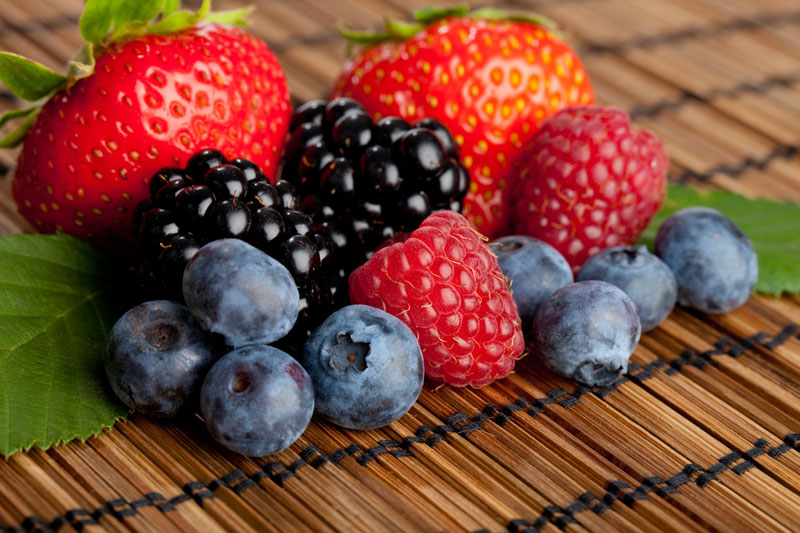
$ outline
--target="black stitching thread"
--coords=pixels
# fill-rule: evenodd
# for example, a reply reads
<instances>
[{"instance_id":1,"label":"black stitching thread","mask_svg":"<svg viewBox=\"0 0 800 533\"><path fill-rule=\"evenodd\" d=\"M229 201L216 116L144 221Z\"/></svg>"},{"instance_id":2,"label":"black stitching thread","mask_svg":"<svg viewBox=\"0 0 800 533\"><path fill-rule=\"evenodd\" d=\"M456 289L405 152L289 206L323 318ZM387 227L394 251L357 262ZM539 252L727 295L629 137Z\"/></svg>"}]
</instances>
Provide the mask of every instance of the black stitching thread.
<instances>
[{"instance_id":1,"label":"black stitching thread","mask_svg":"<svg viewBox=\"0 0 800 533\"><path fill-rule=\"evenodd\" d=\"M668 494L680 493L679 486L692 482L702 489L712 481L719 481L717 475L728 469L740 476L756 465L754 458L766 453L770 458L775 458L792 448L800 452L800 434L794 433L786 435L781 445L771 447L765 439L755 441L753 448L745 452L733 451L720 458L717 463L705 469L693 463L687 464L681 471L666 480L657 476L645 477L637 488L633 488L626 481L616 480L609 482L605 494L599 497L590 492L584 492L574 502L563 508L555 505L547 506L536 520L516 519L510 521L507 526L508 531L524 531L539 532L544 525L551 522L562 530L566 524L575 522L574 514L589 510L600 516L617 500L630 507L638 500L647 500L651 491L662 497ZM595 500L600 503L591 505Z\"/></svg>"},{"instance_id":2,"label":"black stitching thread","mask_svg":"<svg viewBox=\"0 0 800 533\"><path fill-rule=\"evenodd\" d=\"M600 387L579 386L571 393L561 388L550 390L545 397L531 401L521 397L500 409L488 403L482 411L471 417L460 411L444 419L444 424L434 427L422 425L410 436L403 437L402 441L382 440L375 446L366 449L357 444L336 450L327 456L314 446L309 446L300 452L300 459L287 466L279 461L269 462L259 470L249 475L238 468L206 484L198 480L186 483L181 493L168 500L158 492L147 493L142 499L129 502L122 498L111 500L91 512L81 509L73 509L47 523L35 516L25 518L20 526L12 526L5 531L54 531L68 523L80 531L87 525L94 525L102 515L111 515L121 521L126 517L138 514L140 508L154 506L163 513L176 510L177 505L193 499L202 508L204 500L216 498L215 492L224 486L239 494L267 477L281 488L286 479L296 476L296 471L305 466L317 469L328 463L336 464L346 457L353 457L358 465L365 466L387 452L395 457L414 457L409 448L414 444L424 444L432 448L452 433L467 437L470 433L483 429L482 423L489 419L501 426L517 412L522 412L534 419L546 405L556 404L566 409L578 404L588 391L602 399L628 380L639 384L653 377L652 371L668 366L664 374L673 375L685 364L696 364L696 360L705 360L701 368L714 356L725 354L734 358L757 345L773 350L793 337L800 339L800 326L790 322L770 340L768 334L759 332L739 342L725 336L715 342L715 349L699 354L692 350L686 350L669 364L661 360L655 360L643 366L633 363L629 366L628 373L609 385ZM716 479L716 475L728 468L740 476L755 465L754 459L763 453L774 459L792 449L800 451L800 433L786 434L781 445L767 448L768 442L760 438L751 450L725 455L717 464L707 469L691 464L667 480L654 477L645 478L640 486L627 493L628 485L620 480L612 482L602 499L587 491L565 509L551 504L534 523L523 519L512 520L508 526L509 531L536 531L546 523L552 522L561 528L574 521L573 514L589 509L600 515L618 498L629 505L653 491L662 496L675 492L680 485L690 482L694 474L702 472L694 481L701 487Z\"/></svg>"},{"instance_id":3,"label":"black stitching thread","mask_svg":"<svg viewBox=\"0 0 800 533\"><path fill-rule=\"evenodd\" d=\"M725 175L734 178L738 177L746 171L751 169L764 170L773 160L785 159L789 159L800 153L800 144L784 144L775 147L763 157L759 158L752 156L746 156L736 164L720 163L705 171L701 172L691 169L687 169L678 174L670 173L669 180L680 183L684 183L691 179L703 182L707 181L717 174Z\"/></svg>"},{"instance_id":4,"label":"black stitching thread","mask_svg":"<svg viewBox=\"0 0 800 533\"><path fill-rule=\"evenodd\" d=\"M704 93L698 93L688 90L684 90L677 96L671 99L662 99L650 105L635 107L629 110L629 115L632 119L645 118L653 118L668 110L676 110L691 102L708 104L714 100L722 98L735 98L748 93L760 94L776 87L784 87L789 88L800 81L800 71L791 74L770 76L756 82L744 81L730 88L714 88Z\"/></svg>"},{"instance_id":5,"label":"black stitching thread","mask_svg":"<svg viewBox=\"0 0 800 533\"><path fill-rule=\"evenodd\" d=\"M644 48L667 44L674 44L685 40L710 37L726 34L732 31L749 30L757 29L761 27L772 27L800 22L800 10L778 13L766 14L758 16L746 16L733 18L713 25L684 28L678 30L655 35L635 37L609 44L595 43L588 43L580 48L578 54L582 57L604 53L610 53L621 54L633 49Z\"/></svg>"}]
</instances>

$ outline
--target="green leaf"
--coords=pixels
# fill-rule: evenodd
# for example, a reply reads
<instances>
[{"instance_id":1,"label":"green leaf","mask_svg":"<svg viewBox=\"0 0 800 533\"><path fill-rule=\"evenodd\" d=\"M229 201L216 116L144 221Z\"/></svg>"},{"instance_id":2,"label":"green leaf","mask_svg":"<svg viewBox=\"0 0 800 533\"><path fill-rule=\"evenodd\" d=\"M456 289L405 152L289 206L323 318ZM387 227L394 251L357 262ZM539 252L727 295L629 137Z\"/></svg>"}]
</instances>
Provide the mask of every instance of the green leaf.
<instances>
[{"instance_id":1,"label":"green leaf","mask_svg":"<svg viewBox=\"0 0 800 533\"><path fill-rule=\"evenodd\" d=\"M164 6L165 0L118 0L121 4L114 14L114 19L115 33L126 33L126 27L128 28L146 24L158 15L162 10Z\"/></svg>"},{"instance_id":2,"label":"green leaf","mask_svg":"<svg viewBox=\"0 0 800 533\"><path fill-rule=\"evenodd\" d=\"M20 98L30 101L35 101L62 87L67 82L67 78L34 61L9 52L0 52L0 79L7 89Z\"/></svg>"},{"instance_id":3,"label":"green leaf","mask_svg":"<svg viewBox=\"0 0 800 533\"><path fill-rule=\"evenodd\" d=\"M199 19L201 19L205 17L210 11L211 7L211 0L203 0L201 6L196 13Z\"/></svg>"},{"instance_id":4,"label":"green leaf","mask_svg":"<svg viewBox=\"0 0 800 533\"><path fill-rule=\"evenodd\" d=\"M536 13L530 12L509 12L503 9L492 7L485 7L473 11L468 14L469 17L492 21L509 21L526 23L550 29L554 29L558 26L552 19Z\"/></svg>"},{"instance_id":5,"label":"green leaf","mask_svg":"<svg viewBox=\"0 0 800 533\"><path fill-rule=\"evenodd\" d=\"M117 316L118 289L110 259L88 244L63 234L55 235L13 235L0 238L0 377L0 455L6 456L34 445L44 448L77 438L85 440L129 413L115 397L108 386L103 367L102 358L107 335Z\"/></svg>"},{"instance_id":6,"label":"green leaf","mask_svg":"<svg viewBox=\"0 0 800 533\"><path fill-rule=\"evenodd\" d=\"M414 19L421 24L428 25L441 19L452 17L463 17L469 12L469 6L465 4L463 5L459 5L443 7L424 7L415 11L413 14Z\"/></svg>"},{"instance_id":7,"label":"green leaf","mask_svg":"<svg viewBox=\"0 0 800 533\"><path fill-rule=\"evenodd\" d=\"M94 73L95 68L94 43L86 43L76 54L70 61L68 65L68 75L71 80L78 80L89 76Z\"/></svg>"},{"instance_id":8,"label":"green leaf","mask_svg":"<svg viewBox=\"0 0 800 533\"><path fill-rule=\"evenodd\" d=\"M353 43L363 44L367 45L385 41L391 38L387 32L377 32L366 30L365 31L348 29L340 26L339 31L340 35L349 41Z\"/></svg>"},{"instance_id":9,"label":"green leaf","mask_svg":"<svg viewBox=\"0 0 800 533\"><path fill-rule=\"evenodd\" d=\"M163 35L180 31L193 26L202 21L210 21L217 14L210 11L210 0L204 0L200 8L195 12L183 11L175 11L165 16L159 21L144 28L144 34L150 34ZM220 23L243 25L245 24L244 18L251 10L251 8L243 8L220 13L221 19L230 18L230 21L219 20Z\"/></svg>"},{"instance_id":10,"label":"green leaf","mask_svg":"<svg viewBox=\"0 0 800 533\"><path fill-rule=\"evenodd\" d=\"M755 200L722 190L711 190L705 193L690 187L679 185L669 185L666 200L662 209L656 216L642 237L642 241L652 249L657 230L665 219L677 210L692 206L705 206L717 209L732 220L751 240L758 256L759 268L759 277L755 291L778 296L783 292L796 293L800 292L800 205L790 202L779 202L761 199Z\"/></svg>"},{"instance_id":11,"label":"green leaf","mask_svg":"<svg viewBox=\"0 0 800 533\"><path fill-rule=\"evenodd\" d=\"M484 7L471 11L468 15L472 18L476 18L486 20L507 20L509 16L509 12L501 8L491 7Z\"/></svg>"},{"instance_id":12,"label":"green leaf","mask_svg":"<svg viewBox=\"0 0 800 533\"><path fill-rule=\"evenodd\" d=\"M204 22L240 26L244 26L248 24L246 18L253 12L254 8L252 5L247 7L238 9L215 12L210 12L203 20Z\"/></svg>"},{"instance_id":13,"label":"green leaf","mask_svg":"<svg viewBox=\"0 0 800 533\"><path fill-rule=\"evenodd\" d=\"M30 108L18 109L9 111L0 116L0 127L4 126L8 122L16 118L26 116L37 111L40 107L32 107Z\"/></svg>"},{"instance_id":14,"label":"green leaf","mask_svg":"<svg viewBox=\"0 0 800 533\"><path fill-rule=\"evenodd\" d=\"M177 10L180 6L180 0L165 0L162 15L163 17L167 17Z\"/></svg>"},{"instance_id":15,"label":"green leaf","mask_svg":"<svg viewBox=\"0 0 800 533\"><path fill-rule=\"evenodd\" d=\"M405 40L413 36L423 29L423 25L413 22L409 22L398 20L386 19L385 26L386 31L392 39Z\"/></svg>"},{"instance_id":16,"label":"green leaf","mask_svg":"<svg viewBox=\"0 0 800 533\"><path fill-rule=\"evenodd\" d=\"M508 17L508 21L527 23L553 30L558 29L558 24L553 20L545 16L534 13L511 13Z\"/></svg>"},{"instance_id":17,"label":"green leaf","mask_svg":"<svg viewBox=\"0 0 800 533\"><path fill-rule=\"evenodd\" d=\"M81 34L86 42L95 43L101 42L109 33L116 13L120 8L122 0L87 0L79 24Z\"/></svg>"},{"instance_id":18,"label":"green leaf","mask_svg":"<svg viewBox=\"0 0 800 533\"><path fill-rule=\"evenodd\" d=\"M12 148L18 146L22 141L35 120L38 114L39 107L30 108L36 112L31 112L23 122L14 130L0 139L0 148Z\"/></svg>"},{"instance_id":19,"label":"green leaf","mask_svg":"<svg viewBox=\"0 0 800 533\"><path fill-rule=\"evenodd\" d=\"M163 19L147 28L146 33L149 34L163 35L176 32L194 25L198 20L197 14L186 11L176 11Z\"/></svg>"}]
</instances>

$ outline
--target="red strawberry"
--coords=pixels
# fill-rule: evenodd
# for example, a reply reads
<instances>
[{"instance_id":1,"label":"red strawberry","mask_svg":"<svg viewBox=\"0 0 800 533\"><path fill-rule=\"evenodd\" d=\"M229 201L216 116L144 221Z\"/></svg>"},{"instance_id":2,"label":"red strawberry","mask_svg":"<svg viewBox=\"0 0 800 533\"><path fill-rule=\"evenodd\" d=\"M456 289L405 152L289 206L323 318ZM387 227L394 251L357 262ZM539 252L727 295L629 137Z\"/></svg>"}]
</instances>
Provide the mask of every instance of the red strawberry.
<instances>
[{"instance_id":1,"label":"red strawberry","mask_svg":"<svg viewBox=\"0 0 800 533\"><path fill-rule=\"evenodd\" d=\"M440 211L431 215L408 238L377 251L371 259L352 273L349 279L351 302L380 308L398 317L414 331L422 348L427 376L457 386L471 385L479 387L506 376L513 370L515 359L522 353L524 342L517 310L495 256L463 216L451 211Z\"/></svg>"},{"instance_id":2,"label":"red strawberry","mask_svg":"<svg viewBox=\"0 0 800 533\"><path fill-rule=\"evenodd\" d=\"M112 44L97 57L93 75L69 81L45 103L25 137L12 190L20 212L43 233L61 230L110 249L123 250L131 245L131 223L134 207L148 195L148 181L157 170L166 166L182 166L191 154L203 148L216 148L228 156L250 158L268 174L274 175L288 124L290 106L285 77L279 63L265 43L232 26L201 24L170 35L141 35L121 43Z\"/></svg>"},{"instance_id":3,"label":"red strawberry","mask_svg":"<svg viewBox=\"0 0 800 533\"><path fill-rule=\"evenodd\" d=\"M400 116L412 121L427 117L436 118L447 126L460 147L462 160L471 173L471 188L465 200L464 213L477 229L491 238L507 233L509 222L508 207L504 201L519 173L519 165L526 157L523 149L543 121L556 111L570 105L594 103L594 97L586 72L572 49L540 25L541 18L507 20L508 15L492 8L469 12L456 8L441 10L421 10L414 15L424 24L396 27L396 23L387 22L387 33L377 35L391 41L368 47L348 60L335 83L332 96L348 96L360 101L373 116ZM345 34L357 39L371 41L363 34ZM442 15L454 16L423 26ZM397 29L410 30L398 39Z\"/></svg>"},{"instance_id":4,"label":"red strawberry","mask_svg":"<svg viewBox=\"0 0 800 533\"><path fill-rule=\"evenodd\" d=\"M536 237L552 245L562 253L575 270L590 256L604 248L633 244L663 203L668 162L660 140L649 131L632 131L627 114L620 109L597 107L577 107L562 110L547 121L532 140L530 148L533 157L517 183L513 221L515 232Z\"/></svg>"}]
</instances>

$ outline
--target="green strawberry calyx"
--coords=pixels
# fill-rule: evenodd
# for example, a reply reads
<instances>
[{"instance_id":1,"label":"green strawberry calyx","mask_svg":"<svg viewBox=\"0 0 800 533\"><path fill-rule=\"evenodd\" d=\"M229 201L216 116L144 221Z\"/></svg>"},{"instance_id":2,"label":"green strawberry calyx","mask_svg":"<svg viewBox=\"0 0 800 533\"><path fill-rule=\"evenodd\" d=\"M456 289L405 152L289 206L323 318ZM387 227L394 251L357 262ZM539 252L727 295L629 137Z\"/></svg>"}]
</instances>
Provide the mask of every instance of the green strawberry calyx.
<instances>
[{"instance_id":1,"label":"green strawberry calyx","mask_svg":"<svg viewBox=\"0 0 800 533\"><path fill-rule=\"evenodd\" d=\"M111 45L146 35L165 35L181 31L202 22L244 26L248 15L252 11L252 7L216 12L210 11L210 0L204 0L197 11L180 10L180 0L87 0L79 24L80 31L85 43L75 56L70 60L63 75L34 61L10 52L0 52L0 80L12 94L23 100L34 102L31 107L9 111L0 116L0 127L15 119L24 119L17 128L0 139L0 148L11 148L21 143L42 105L55 93L94 73L95 58Z\"/></svg>"},{"instance_id":2,"label":"green strawberry calyx","mask_svg":"<svg viewBox=\"0 0 800 533\"><path fill-rule=\"evenodd\" d=\"M375 31L340 28L340 34L351 43L370 45L390 41L403 41L410 38L427 27L440 20L448 18L468 18L492 21L506 21L526 23L552 30L557 28L556 22L546 17L535 13L519 12L510 12L503 9L492 7L479 8L471 11L467 5L457 5L445 7L427 7L416 10L413 14L414 22L391 19L386 19L383 29Z\"/></svg>"}]
</instances>

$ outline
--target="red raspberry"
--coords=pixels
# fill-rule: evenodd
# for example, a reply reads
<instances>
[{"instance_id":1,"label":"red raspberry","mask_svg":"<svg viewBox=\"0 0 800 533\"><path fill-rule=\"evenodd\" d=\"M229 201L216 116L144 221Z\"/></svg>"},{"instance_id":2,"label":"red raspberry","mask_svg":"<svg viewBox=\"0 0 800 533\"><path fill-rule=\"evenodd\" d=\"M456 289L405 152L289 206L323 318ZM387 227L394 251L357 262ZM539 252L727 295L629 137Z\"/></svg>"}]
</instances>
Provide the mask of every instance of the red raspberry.
<instances>
[{"instance_id":1,"label":"red raspberry","mask_svg":"<svg viewBox=\"0 0 800 533\"><path fill-rule=\"evenodd\" d=\"M535 237L549 243L561 252L576 271L590 256L605 248L633 244L663 203L668 163L661 141L649 131L632 131L627 114L619 109L593 106L567 108L550 117L533 138L529 147L532 158L517 182L513 215L514 232Z\"/></svg>"},{"instance_id":2,"label":"red raspberry","mask_svg":"<svg viewBox=\"0 0 800 533\"><path fill-rule=\"evenodd\" d=\"M462 215L451 211L440 211L432 214L406 240L378 250L369 261L351 273L349 280L351 303L370 305L384 310L398 317L414 331L420 343L425 360L425 370L428 377L456 386L483 386L508 375L513 369L515 360L523 351L524 343L518 312L494 254Z\"/></svg>"}]
</instances>

